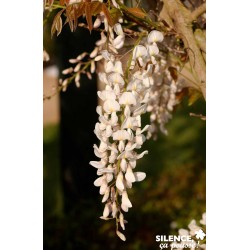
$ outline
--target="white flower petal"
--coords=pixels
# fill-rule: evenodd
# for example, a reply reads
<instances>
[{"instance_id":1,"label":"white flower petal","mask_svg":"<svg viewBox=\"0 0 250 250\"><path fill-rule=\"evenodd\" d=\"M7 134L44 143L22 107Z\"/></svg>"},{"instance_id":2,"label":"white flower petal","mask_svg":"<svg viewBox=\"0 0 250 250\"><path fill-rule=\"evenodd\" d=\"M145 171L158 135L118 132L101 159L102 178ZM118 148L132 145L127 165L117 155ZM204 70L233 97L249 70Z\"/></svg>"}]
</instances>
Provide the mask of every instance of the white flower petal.
<instances>
[{"instance_id":1,"label":"white flower petal","mask_svg":"<svg viewBox=\"0 0 250 250\"><path fill-rule=\"evenodd\" d=\"M110 99L109 99L105 101L103 107L104 111L108 113L108 114L112 114L110 113L118 111L120 110L120 106L118 102L114 100Z\"/></svg>"},{"instance_id":2,"label":"white flower petal","mask_svg":"<svg viewBox=\"0 0 250 250\"><path fill-rule=\"evenodd\" d=\"M101 50L101 53L105 60L111 60L111 55L107 50L103 50L102 52Z\"/></svg>"},{"instance_id":3,"label":"white flower petal","mask_svg":"<svg viewBox=\"0 0 250 250\"><path fill-rule=\"evenodd\" d=\"M102 195L105 194L106 190L108 186L107 187L107 182L106 178L104 178L100 187L99 193Z\"/></svg>"},{"instance_id":4,"label":"white flower petal","mask_svg":"<svg viewBox=\"0 0 250 250\"><path fill-rule=\"evenodd\" d=\"M117 35L124 35L122 27L120 23L118 23L114 25L114 31L115 31Z\"/></svg>"},{"instance_id":5,"label":"white flower petal","mask_svg":"<svg viewBox=\"0 0 250 250\"><path fill-rule=\"evenodd\" d=\"M110 84L108 82L106 73L102 72L101 72L99 73L98 74L99 80L104 83L106 84Z\"/></svg>"},{"instance_id":6,"label":"white flower petal","mask_svg":"<svg viewBox=\"0 0 250 250\"><path fill-rule=\"evenodd\" d=\"M116 113L114 112L112 112L111 117L111 123L112 125L116 125L118 121L118 117Z\"/></svg>"},{"instance_id":7,"label":"white flower petal","mask_svg":"<svg viewBox=\"0 0 250 250\"><path fill-rule=\"evenodd\" d=\"M145 179L146 175L144 172L134 172L135 179L138 183L139 182Z\"/></svg>"},{"instance_id":8,"label":"white flower petal","mask_svg":"<svg viewBox=\"0 0 250 250\"><path fill-rule=\"evenodd\" d=\"M128 212L128 208L125 204L121 204L121 207L124 212Z\"/></svg>"},{"instance_id":9,"label":"white flower petal","mask_svg":"<svg viewBox=\"0 0 250 250\"><path fill-rule=\"evenodd\" d=\"M123 172L126 172L127 168L127 161L124 159L122 159L120 165Z\"/></svg>"},{"instance_id":10,"label":"white flower petal","mask_svg":"<svg viewBox=\"0 0 250 250\"><path fill-rule=\"evenodd\" d=\"M105 177L103 176L102 176L98 178L94 181L94 185L98 187L101 186L102 182Z\"/></svg>"},{"instance_id":11,"label":"white flower petal","mask_svg":"<svg viewBox=\"0 0 250 250\"><path fill-rule=\"evenodd\" d=\"M125 230L124 219L124 217L122 213L120 213L119 217L119 221L121 226L123 230Z\"/></svg>"},{"instance_id":12,"label":"white flower petal","mask_svg":"<svg viewBox=\"0 0 250 250\"><path fill-rule=\"evenodd\" d=\"M133 51L133 59L139 58L142 57L147 56L148 53L146 48L142 45L139 45L135 46L135 47Z\"/></svg>"},{"instance_id":13,"label":"white flower petal","mask_svg":"<svg viewBox=\"0 0 250 250\"><path fill-rule=\"evenodd\" d=\"M101 106L97 106L96 111L98 115L99 113L99 116L102 116L102 107Z\"/></svg>"},{"instance_id":14,"label":"white flower petal","mask_svg":"<svg viewBox=\"0 0 250 250\"><path fill-rule=\"evenodd\" d=\"M203 213L202 216L202 220L200 220L200 222L202 225L206 225L206 213Z\"/></svg>"},{"instance_id":15,"label":"white flower petal","mask_svg":"<svg viewBox=\"0 0 250 250\"><path fill-rule=\"evenodd\" d=\"M96 47L95 48L90 54L90 58L92 58L96 57L99 49L100 48Z\"/></svg>"},{"instance_id":16,"label":"white flower petal","mask_svg":"<svg viewBox=\"0 0 250 250\"><path fill-rule=\"evenodd\" d=\"M101 24L101 18L99 17L97 17L93 25L94 28L98 28Z\"/></svg>"},{"instance_id":17,"label":"white flower petal","mask_svg":"<svg viewBox=\"0 0 250 250\"><path fill-rule=\"evenodd\" d=\"M109 206L107 203L104 208L103 215L104 218L108 217L109 213L110 213Z\"/></svg>"},{"instance_id":18,"label":"white flower petal","mask_svg":"<svg viewBox=\"0 0 250 250\"><path fill-rule=\"evenodd\" d=\"M123 75L122 65L121 61L116 61L113 69L113 72L118 73L122 75Z\"/></svg>"},{"instance_id":19,"label":"white flower petal","mask_svg":"<svg viewBox=\"0 0 250 250\"><path fill-rule=\"evenodd\" d=\"M145 142L146 138L143 134L136 136L135 139L137 145L140 146Z\"/></svg>"},{"instance_id":20,"label":"white flower petal","mask_svg":"<svg viewBox=\"0 0 250 250\"><path fill-rule=\"evenodd\" d=\"M113 63L111 61L107 61L109 62L105 63L105 72L108 73L112 72L114 67Z\"/></svg>"},{"instance_id":21,"label":"white flower petal","mask_svg":"<svg viewBox=\"0 0 250 250\"><path fill-rule=\"evenodd\" d=\"M125 176L126 180L132 183L136 181L136 179L132 170L131 166L128 166L127 169Z\"/></svg>"},{"instance_id":22,"label":"white flower petal","mask_svg":"<svg viewBox=\"0 0 250 250\"><path fill-rule=\"evenodd\" d=\"M159 54L159 50L158 46L154 43L154 44L148 46L148 51L150 55L150 56L154 56Z\"/></svg>"},{"instance_id":23,"label":"white flower petal","mask_svg":"<svg viewBox=\"0 0 250 250\"><path fill-rule=\"evenodd\" d=\"M116 186L120 191L122 191L124 190L123 178L123 176L122 172L119 172L118 177L117 175Z\"/></svg>"},{"instance_id":24,"label":"white flower petal","mask_svg":"<svg viewBox=\"0 0 250 250\"><path fill-rule=\"evenodd\" d=\"M136 99L134 95L130 92L124 92L119 99L119 103L125 105L136 105Z\"/></svg>"},{"instance_id":25,"label":"white flower petal","mask_svg":"<svg viewBox=\"0 0 250 250\"><path fill-rule=\"evenodd\" d=\"M150 32L148 36L148 42L149 44L157 42L162 42L164 38L163 34L160 32L156 30L154 30Z\"/></svg>"},{"instance_id":26,"label":"white flower petal","mask_svg":"<svg viewBox=\"0 0 250 250\"><path fill-rule=\"evenodd\" d=\"M123 47L125 39L125 36L124 35L120 35L116 37L113 41L113 46L117 49L119 49Z\"/></svg>"},{"instance_id":27,"label":"white flower petal","mask_svg":"<svg viewBox=\"0 0 250 250\"><path fill-rule=\"evenodd\" d=\"M118 95L120 94L120 88L119 84L115 84L114 87L115 94Z\"/></svg>"},{"instance_id":28,"label":"white flower petal","mask_svg":"<svg viewBox=\"0 0 250 250\"><path fill-rule=\"evenodd\" d=\"M138 159L142 158L145 154L148 154L148 151L147 150L138 155L137 156L136 158Z\"/></svg>"},{"instance_id":29,"label":"white flower petal","mask_svg":"<svg viewBox=\"0 0 250 250\"><path fill-rule=\"evenodd\" d=\"M123 78L122 77L119 73L113 73L108 76L108 81L114 84L119 84L124 85L124 83L125 83Z\"/></svg>"},{"instance_id":30,"label":"white flower petal","mask_svg":"<svg viewBox=\"0 0 250 250\"><path fill-rule=\"evenodd\" d=\"M106 202L109 197L110 190L109 186L107 189L106 187L106 190L102 200L103 203Z\"/></svg>"},{"instance_id":31,"label":"white flower petal","mask_svg":"<svg viewBox=\"0 0 250 250\"><path fill-rule=\"evenodd\" d=\"M130 116L131 112L129 107L130 106L126 105L124 110L124 114L126 118Z\"/></svg>"},{"instance_id":32,"label":"white flower petal","mask_svg":"<svg viewBox=\"0 0 250 250\"><path fill-rule=\"evenodd\" d=\"M112 125L108 125L106 128L106 137L110 137L111 136L113 132L111 126Z\"/></svg>"},{"instance_id":33,"label":"white flower petal","mask_svg":"<svg viewBox=\"0 0 250 250\"><path fill-rule=\"evenodd\" d=\"M133 116L137 116L145 113L147 109L147 104L143 104L143 105L133 111Z\"/></svg>"},{"instance_id":34,"label":"white flower petal","mask_svg":"<svg viewBox=\"0 0 250 250\"><path fill-rule=\"evenodd\" d=\"M137 144L137 143L132 144L134 145L127 144L125 148L125 151L131 151L136 148Z\"/></svg>"},{"instance_id":35,"label":"white flower petal","mask_svg":"<svg viewBox=\"0 0 250 250\"><path fill-rule=\"evenodd\" d=\"M125 145L123 140L120 140L119 143L118 148L121 153L124 149Z\"/></svg>"},{"instance_id":36,"label":"white flower petal","mask_svg":"<svg viewBox=\"0 0 250 250\"><path fill-rule=\"evenodd\" d=\"M123 191L122 194L122 205L123 203L126 207L131 208L132 206L132 204L129 199L126 191Z\"/></svg>"},{"instance_id":37,"label":"white flower petal","mask_svg":"<svg viewBox=\"0 0 250 250\"><path fill-rule=\"evenodd\" d=\"M135 168L136 166L136 160L134 159L130 159L129 163L132 168Z\"/></svg>"},{"instance_id":38,"label":"white flower petal","mask_svg":"<svg viewBox=\"0 0 250 250\"><path fill-rule=\"evenodd\" d=\"M179 229L178 233L179 233L180 236L188 236L189 235L189 231L185 229Z\"/></svg>"},{"instance_id":39,"label":"white flower petal","mask_svg":"<svg viewBox=\"0 0 250 250\"><path fill-rule=\"evenodd\" d=\"M92 165L94 167L99 169L100 168L104 168L105 166L105 164L103 162L99 161L90 161L90 165Z\"/></svg>"},{"instance_id":40,"label":"white flower petal","mask_svg":"<svg viewBox=\"0 0 250 250\"><path fill-rule=\"evenodd\" d=\"M123 235L125 234L123 234L117 230L116 233L121 240L126 241L126 237Z\"/></svg>"},{"instance_id":41,"label":"white flower petal","mask_svg":"<svg viewBox=\"0 0 250 250\"><path fill-rule=\"evenodd\" d=\"M129 134L126 130L119 130L113 133L113 140L128 140L130 139L130 135Z\"/></svg>"}]
</instances>

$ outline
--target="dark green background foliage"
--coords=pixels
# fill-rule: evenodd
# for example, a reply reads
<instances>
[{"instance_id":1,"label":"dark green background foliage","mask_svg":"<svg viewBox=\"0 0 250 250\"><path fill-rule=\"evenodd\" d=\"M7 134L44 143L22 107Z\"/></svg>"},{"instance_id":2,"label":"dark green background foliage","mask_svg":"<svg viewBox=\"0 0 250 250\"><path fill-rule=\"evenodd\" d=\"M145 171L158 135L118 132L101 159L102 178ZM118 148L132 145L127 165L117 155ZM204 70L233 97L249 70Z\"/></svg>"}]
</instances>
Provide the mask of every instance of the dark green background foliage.
<instances>
[{"instance_id":1,"label":"dark green background foliage","mask_svg":"<svg viewBox=\"0 0 250 250\"><path fill-rule=\"evenodd\" d=\"M158 249L158 245L155 241L155 234L176 234L179 228L186 228L191 219L201 219L201 215L205 210L205 131L205 122L198 118L189 116L189 112L204 113L205 105L203 101L199 101L191 106L187 105L186 99L177 108L173 118L167 126L170 135L166 136L159 134L157 141L147 141L143 146L143 150L148 150L149 154L139 160L136 170L146 172L147 177L143 182L135 183L128 194L133 206L125 216L127 221L125 234L128 241L122 242L115 234L115 221L104 221L98 218L102 215L103 207L100 195L92 195L75 202L66 211L64 207L64 193L62 189L59 150L59 126L48 126L44 128L44 249L89 249L93 250L104 249L144 250L151 249ZM171 228L171 222L177 222L177 228ZM148 119L144 119L144 126Z\"/></svg>"}]
</instances>

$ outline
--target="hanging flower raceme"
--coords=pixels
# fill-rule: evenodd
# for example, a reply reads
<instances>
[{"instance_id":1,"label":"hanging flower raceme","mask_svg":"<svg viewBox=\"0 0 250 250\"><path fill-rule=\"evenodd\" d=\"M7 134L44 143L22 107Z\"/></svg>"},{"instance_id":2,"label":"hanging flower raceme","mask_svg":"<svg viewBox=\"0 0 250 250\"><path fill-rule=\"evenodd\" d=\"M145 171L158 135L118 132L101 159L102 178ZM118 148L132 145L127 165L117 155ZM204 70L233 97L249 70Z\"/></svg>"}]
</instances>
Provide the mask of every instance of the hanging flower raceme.
<instances>
[{"instance_id":1,"label":"hanging flower raceme","mask_svg":"<svg viewBox=\"0 0 250 250\"><path fill-rule=\"evenodd\" d=\"M178 104L178 99L177 101L176 94L183 88L180 82L174 80L171 75L169 70L169 66L165 60L161 59L158 63L158 67L155 69L153 79L154 77L154 84L150 90L150 100L147 107L147 111L151 113L150 116L151 126L147 134L148 139L153 136L154 140L157 136L158 129L164 134L167 135L168 133L166 127L166 125L172 117L172 113L174 106Z\"/></svg>"},{"instance_id":2,"label":"hanging flower raceme","mask_svg":"<svg viewBox=\"0 0 250 250\"><path fill-rule=\"evenodd\" d=\"M99 97L103 102L103 105L96 108L99 115L99 120L96 124L94 132L100 141L100 145L94 145L94 149L95 155L101 160L97 161L91 161L90 164L97 169L97 174L99 177L95 180L94 185L100 188L100 193L103 197L102 202L105 203L103 214L100 218L106 220L115 218L117 227L116 233L122 240L126 240L125 236L119 231L119 227L125 230L124 212L127 212L133 206L128 196L128 189L132 188L133 183L143 181L147 175L143 172L135 171L137 160L143 157L149 151L138 152L141 148L146 138L143 133L149 130L149 124L142 128L141 121L141 115L146 112L149 99L150 88L153 84L152 72L153 74L153 63L150 57L155 56L159 53L156 43L158 41L154 38L154 43L147 47L140 45L136 45L131 53L131 64L127 65L127 69L135 68L135 72L127 75L121 62L116 55L116 50L123 46L125 37L121 25L117 24L114 28L117 37L111 40L109 44L109 51L105 50L100 53L105 62L104 68L105 72L99 73L99 78L105 85L105 89L97 92ZM152 36L150 32L148 39ZM154 64L158 64L155 60Z\"/></svg>"}]
</instances>

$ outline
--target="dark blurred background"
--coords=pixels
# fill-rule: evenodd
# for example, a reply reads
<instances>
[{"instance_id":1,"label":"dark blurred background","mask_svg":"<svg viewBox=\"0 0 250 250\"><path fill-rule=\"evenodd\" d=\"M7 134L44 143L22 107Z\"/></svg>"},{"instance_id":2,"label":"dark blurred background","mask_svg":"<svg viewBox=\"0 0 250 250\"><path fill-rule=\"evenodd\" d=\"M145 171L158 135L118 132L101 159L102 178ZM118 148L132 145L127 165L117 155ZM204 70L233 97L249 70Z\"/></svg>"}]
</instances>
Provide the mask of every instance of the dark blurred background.
<instances>
[{"instance_id":1,"label":"dark blurred background","mask_svg":"<svg viewBox=\"0 0 250 250\"><path fill-rule=\"evenodd\" d=\"M78 89L73 82L67 90L49 100L44 101L44 249L74 250L81 249L112 249L143 250L160 249L155 241L156 234L176 234L179 228L186 228L191 219L200 219L202 214L205 210L205 167L206 137L205 122L195 117L190 117L189 113L205 114L205 102L201 100L196 102L191 106L188 105L188 100L184 99L176 109L172 121L166 126L170 135L166 136L159 134L157 141L147 141L142 147L150 153L138 161L137 170L146 172L147 178L142 182L134 184L128 195L134 207L124 216L128 222L125 233L127 241L123 242L115 235L115 221L104 221L99 218L103 211L103 205L97 188L92 184L96 178L96 170L88 164L90 160L95 160L93 149L93 143L99 143L93 132L97 117L96 111L97 99L97 79L95 75L91 81L83 76L81 80L81 85ZM84 51L91 52L99 35L94 32L90 35L88 31L80 28L72 34L66 25L60 36L51 40L48 21L48 25L44 25L44 45L51 58L50 62L44 65L44 94L50 94L57 83L57 73L70 66L67 59L74 58ZM143 120L144 126L148 121L147 115Z\"/></svg>"}]
</instances>

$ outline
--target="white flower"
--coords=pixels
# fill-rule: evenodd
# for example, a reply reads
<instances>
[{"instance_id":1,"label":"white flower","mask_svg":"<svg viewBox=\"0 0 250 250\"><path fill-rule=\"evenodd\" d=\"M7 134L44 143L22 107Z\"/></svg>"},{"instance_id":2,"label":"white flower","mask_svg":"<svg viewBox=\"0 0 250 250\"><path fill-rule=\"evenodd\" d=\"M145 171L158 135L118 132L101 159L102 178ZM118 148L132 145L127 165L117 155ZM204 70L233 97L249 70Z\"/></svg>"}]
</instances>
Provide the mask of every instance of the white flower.
<instances>
[{"instance_id":1,"label":"white flower","mask_svg":"<svg viewBox=\"0 0 250 250\"><path fill-rule=\"evenodd\" d=\"M99 49L100 48L96 47L95 48L90 54L90 58L93 58L97 56Z\"/></svg>"},{"instance_id":2,"label":"white flower","mask_svg":"<svg viewBox=\"0 0 250 250\"><path fill-rule=\"evenodd\" d=\"M120 224L123 230L125 230L124 219L124 217L122 213L120 211L119 220Z\"/></svg>"},{"instance_id":3,"label":"white flower","mask_svg":"<svg viewBox=\"0 0 250 250\"><path fill-rule=\"evenodd\" d=\"M105 101L104 104L103 108L105 109L103 110L109 114L112 114L110 113L118 111L120 110L120 106L118 102L112 99L109 99Z\"/></svg>"},{"instance_id":4,"label":"white flower","mask_svg":"<svg viewBox=\"0 0 250 250\"><path fill-rule=\"evenodd\" d=\"M124 121L122 125L122 129L129 128L134 128L139 126L137 119L133 117L127 117Z\"/></svg>"},{"instance_id":5,"label":"white flower","mask_svg":"<svg viewBox=\"0 0 250 250\"><path fill-rule=\"evenodd\" d=\"M97 178L94 183L94 185L98 187L101 186L102 183L104 178L106 177L102 176L98 178Z\"/></svg>"},{"instance_id":6,"label":"white flower","mask_svg":"<svg viewBox=\"0 0 250 250\"><path fill-rule=\"evenodd\" d=\"M125 39L125 36L124 35L120 35L116 37L113 41L113 46L117 49L119 49L123 47Z\"/></svg>"},{"instance_id":7,"label":"white flower","mask_svg":"<svg viewBox=\"0 0 250 250\"><path fill-rule=\"evenodd\" d=\"M154 56L159 54L159 50L157 45L155 43L153 44L148 46L148 51L150 56Z\"/></svg>"},{"instance_id":8,"label":"white flower","mask_svg":"<svg viewBox=\"0 0 250 250\"><path fill-rule=\"evenodd\" d=\"M111 188L107 187L104 194L102 201L102 202L106 202L109 197L110 189Z\"/></svg>"},{"instance_id":9,"label":"white flower","mask_svg":"<svg viewBox=\"0 0 250 250\"><path fill-rule=\"evenodd\" d=\"M146 48L145 47L141 45L138 45L134 48L133 53L133 59L140 58L138 57L143 57L147 56L148 53Z\"/></svg>"},{"instance_id":10,"label":"white flower","mask_svg":"<svg viewBox=\"0 0 250 250\"><path fill-rule=\"evenodd\" d=\"M96 168L104 168L105 166L105 165L101 160L100 162L96 161L91 161L90 164L91 165Z\"/></svg>"},{"instance_id":11,"label":"white flower","mask_svg":"<svg viewBox=\"0 0 250 250\"><path fill-rule=\"evenodd\" d=\"M145 151L140 154L136 156L138 157L135 158L139 159L141 158L146 154L148 154L148 151Z\"/></svg>"},{"instance_id":12,"label":"white flower","mask_svg":"<svg viewBox=\"0 0 250 250\"><path fill-rule=\"evenodd\" d=\"M189 230L190 228L190 233L193 237L195 234L195 232L200 230L200 227L196 225L196 221L194 220L192 220L188 226Z\"/></svg>"},{"instance_id":13,"label":"white flower","mask_svg":"<svg viewBox=\"0 0 250 250\"><path fill-rule=\"evenodd\" d=\"M137 146L140 146L145 142L146 138L143 134L136 136L135 139Z\"/></svg>"},{"instance_id":14,"label":"white flower","mask_svg":"<svg viewBox=\"0 0 250 250\"><path fill-rule=\"evenodd\" d=\"M180 236L188 236L189 235L189 231L185 229L179 229L179 231L178 231Z\"/></svg>"},{"instance_id":15,"label":"white flower","mask_svg":"<svg viewBox=\"0 0 250 250\"><path fill-rule=\"evenodd\" d=\"M114 31L115 31L117 35L124 35L123 30L121 24L118 23L114 25Z\"/></svg>"},{"instance_id":16,"label":"white flower","mask_svg":"<svg viewBox=\"0 0 250 250\"><path fill-rule=\"evenodd\" d=\"M130 208L132 207L132 205L129 199L126 191L123 191L122 194L122 204L127 207Z\"/></svg>"},{"instance_id":17,"label":"white flower","mask_svg":"<svg viewBox=\"0 0 250 250\"><path fill-rule=\"evenodd\" d=\"M104 208L103 215L104 218L108 217L108 216L110 212L109 204L106 204Z\"/></svg>"},{"instance_id":18,"label":"white flower","mask_svg":"<svg viewBox=\"0 0 250 250\"><path fill-rule=\"evenodd\" d=\"M130 138L129 133L125 130L119 130L113 133L113 140L120 140L118 141L124 140L122 141L126 140L129 140Z\"/></svg>"},{"instance_id":19,"label":"white flower","mask_svg":"<svg viewBox=\"0 0 250 250\"><path fill-rule=\"evenodd\" d=\"M112 83L113 84L119 84L124 85L124 83L125 83L123 78L122 77L119 73L113 73L108 76L108 81Z\"/></svg>"},{"instance_id":20,"label":"white flower","mask_svg":"<svg viewBox=\"0 0 250 250\"><path fill-rule=\"evenodd\" d=\"M101 24L102 22L100 17L98 16L95 21L93 25L94 28L98 28Z\"/></svg>"},{"instance_id":21,"label":"white flower","mask_svg":"<svg viewBox=\"0 0 250 250\"><path fill-rule=\"evenodd\" d=\"M125 176L126 180L130 182L135 182L136 180L136 179L132 170L131 166L128 166Z\"/></svg>"},{"instance_id":22,"label":"white flower","mask_svg":"<svg viewBox=\"0 0 250 250\"><path fill-rule=\"evenodd\" d=\"M109 61L106 63L105 64L104 68L105 66L105 72L108 73L112 72L114 67L113 63L111 62L113 61Z\"/></svg>"},{"instance_id":23,"label":"white flower","mask_svg":"<svg viewBox=\"0 0 250 250\"><path fill-rule=\"evenodd\" d=\"M114 67L113 68L113 72L118 73L122 75L123 75L122 65L121 61L116 61Z\"/></svg>"},{"instance_id":24,"label":"white flower","mask_svg":"<svg viewBox=\"0 0 250 250\"><path fill-rule=\"evenodd\" d=\"M149 152L145 151L139 154L137 151L142 145L146 138L142 133L150 129L148 125L141 129L141 115L147 111L148 102L151 99L157 100L150 92L154 84L153 74L157 73L159 75L160 69L158 65L158 58L159 50L155 42L148 44L135 46L132 55L131 69L137 65L137 71L126 76L126 85L125 81L122 62L116 59L121 56L117 50L123 46L125 39L125 34L120 23L116 24L113 28L107 24L107 20L104 14L100 13L100 20L104 23L107 36L103 33L100 41L98 41L98 52L96 49L90 54L96 61L104 59L104 67L105 73L99 73L99 78L105 85L103 90L97 93L99 97L103 102L102 106L98 106L96 110L99 116L99 120L96 124L94 132L100 141L100 146L94 145L94 152L96 156L100 158L100 161L92 161L89 163L97 169L97 173L100 177L95 180L94 185L100 187L100 194L103 195L102 202L106 203L103 214L102 219L108 220L109 213L114 218L120 222L120 226L125 230L124 219L121 209L126 212L132 207L126 190L132 187L133 183L145 180L146 174L142 172L133 172L136 166L136 161ZM125 240L125 236L119 232L117 226L117 235L123 240ZM101 50L105 43L108 47L107 50ZM98 19L96 25L101 25ZM155 106L151 105L153 111ZM119 219L117 216L119 212Z\"/></svg>"},{"instance_id":25,"label":"white flower","mask_svg":"<svg viewBox=\"0 0 250 250\"><path fill-rule=\"evenodd\" d=\"M102 50L101 53L104 59L106 60L110 60L113 61L111 60L112 56L107 50Z\"/></svg>"},{"instance_id":26,"label":"white flower","mask_svg":"<svg viewBox=\"0 0 250 250\"><path fill-rule=\"evenodd\" d=\"M99 78L101 82L106 83L104 84L108 84L107 75L106 74L102 72L101 74L101 71L98 75Z\"/></svg>"},{"instance_id":27,"label":"white flower","mask_svg":"<svg viewBox=\"0 0 250 250\"><path fill-rule=\"evenodd\" d=\"M147 108L147 104L143 104L143 105L139 107L133 111L133 116L137 116L142 114L146 112Z\"/></svg>"},{"instance_id":28,"label":"white flower","mask_svg":"<svg viewBox=\"0 0 250 250\"><path fill-rule=\"evenodd\" d=\"M116 202L113 202L112 205L112 217L115 218L117 211L117 209Z\"/></svg>"},{"instance_id":29,"label":"white flower","mask_svg":"<svg viewBox=\"0 0 250 250\"><path fill-rule=\"evenodd\" d=\"M116 187L121 191L125 190L124 189L123 178L123 176L122 172L119 172L119 173L116 180Z\"/></svg>"},{"instance_id":30,"label":"white flower","mask_svg":"<svg viewBox=\"0 0 250 250\"><path fill-rule=\"evenodd\" d=\"M107 182L106 178L104 178L100 187L99 193L102 195L105 193L108 186L107 187Z\"/></svg>"},{"instance_id":31,"label":"white flower","mask_svg":"<svg viewBox=\"0 0 250 250\"><path fill-rule=\"evenodd\" d=\"M136 100L134 95L130 92L124 92L119 99L119 103L125 105L136 105Z\"/></svg>"},{"instance_id":32,"label":"white flower","mask_svg":"<svg viewBox=\"0 0 250 250\"><path fill-rule=\"evenodd\" d=\"M145 179L146 175L144 172L134 172L135 179L138 183L139 182Z\"/></svg>"},{"instance_id":33,"label":"white flower","mask_svg":"<svg viewBox=\"0 0 250 250\"><path fill-rule=\"evenodd\" d=\"M206 225L206 213L203 213L202 216L202 220L201 218L200 222L202 225Z\"/></svg>"},{"instance_id":34,"label":"white flower","mask_svg":"<svg viewBox=\"0 0 250 250\"><path fill-rule=\"evenodd\" d=\"M97 93L100 99L104 100L102 101L111 100L115 100L116 98L116 96L114 92L109 90L105 90L101 91L98 91Z\"/></svg>"},{"instance_id":35,"label":"white flower","mask_svg":"<svg viewBox=\"0 0 250 250\"><path fill-rule=\"evenodd\" d=\"M164 38L162 33L156 30L154 30L150 32L148 36L148 42L149 44L158 42L162 42Z\"/></svg>"},{"instance_id":36,"label":"white flower","mask_svg":"<svg viewBox=\"0 0 250 250\"><path fill-rule=\"evenodd\" d=\"M126 241L126 237L123 235L125 234L123 234L117 230L116 232L120 239L124 241Z\"/></svg>"}]
</instances>

